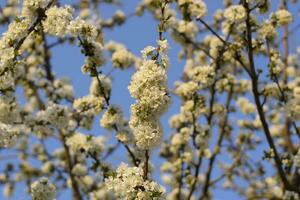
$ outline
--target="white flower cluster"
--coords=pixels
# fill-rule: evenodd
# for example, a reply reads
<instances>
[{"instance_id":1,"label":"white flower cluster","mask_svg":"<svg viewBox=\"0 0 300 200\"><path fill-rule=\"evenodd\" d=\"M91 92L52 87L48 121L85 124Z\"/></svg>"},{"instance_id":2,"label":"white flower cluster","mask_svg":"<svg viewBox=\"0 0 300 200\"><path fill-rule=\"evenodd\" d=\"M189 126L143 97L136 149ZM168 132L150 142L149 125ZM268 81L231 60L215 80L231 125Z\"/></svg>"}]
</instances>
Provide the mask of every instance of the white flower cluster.
<instances>
[{"instance_id":1,"label":"white flower cluster","mask_svg":"<svg viewBox=\"0 0 300 200\"><path fill-rule=\"evenodd\" d=\"M256 110L256 109L255 105L251 103L248 99L243 97L239 97L237 100L237 104L238 106L244 114L250 114L255 112Z\"/></svg>"},{"instance_id":2,"label":"white flower cluster","mask_svg":"<svg viewBox=\"0 0 300 200\"><path fill-rule=\"evenodd\" d=\"M68 27L73 17L73 10L70 6L62 7L53 6L46 11L45 16L46 14L46 18L43 22L43 27L45 32L50 34L52 35L59 36L61 37L66 35L67 33Z\"/></svg>"},{"instance_id":3,"label":"white flower cluster","mask_svg":"<svg viewBox=\"0 0 300 200\"><path fill-rule=\"evenodd\" d=\"M126 164L122 163L116 170L116 175L110 177L105 181L106 185L109 190L113 190L121 199L128 200L163 200L164 190L160 185L153 181L143 179L143 169L138 167L130 167Z\"/></svg>"},{"instance_id":4,"label":"white flower cluster","mask_svg":"<svg viewBox=\"0 0 300 200\"><path fill-rule=\"evenodd\" d=\"M225 60L225 56L228 56L224 53L223 55L220 55L220 50L224 45L220 39L214 36L209 35L204 38L204 45L205 43L208 47L209 45L209 52L212 57L216 59L220 56L223 56ZM228 50L227 53L229 52Z\"/></svg>"},{"instance_id":5,"label":"white flower cluster","mask_svg":"<svg viewBox=\"0 0 300 200\"><path fill-rule=\"evenodd\" d=\"M87 95L83 97L75 99L73 103L73 108L77 111L76 114L80 127L82 127L90 130L94 117L102 111L104 107L105 102L105 98L107 98L110 96L111 88L111 81L109 78L102 75L99 75L98 77L100 81L101 85L100 87L99 82L98 82L97 78L93 78L89 89L90 94Z\"/></svg>"},{"instance_id":6,"label":"white flower cluster","mask_svg":"<svg viewBox=\"0 0 300 200\"><path fill-rule=\"evenodd\" d=\"M12 90L15 86L15 78L13 73L9 71L7 71L3 73L0 76L0 90L5 92L6 91ZM0 70L4 70L2 71L8 70L6 69L8 68L4 69L4 66L7 67L9 66L4 64L2 64L4 65L0 64Z\"/></svg>"},{"instance_id":7,"label":"white flower cluster","mask_svg":"<svg viewBox=\"0 0 300 200\"><path fill-rule=\"evenodd\" d=\"M32 200L55 200L56 192L56 188L53 184L49 182L48 178L40 178L42 179L38 180L31 184L31 190Z\"/></svg>"},{"instance_id":8,"label":"white flower cluster","mask_svg":"<svg viewBox=\"0 0 300 200\"><path fill-rule=\"evenodd\" d=\"M110 191L108 190L104 184L101 184L100 188L97 188L99 189L93 191L90 195L90 199L93 200L116 200L116 196Z\"/></svg>"},{"instance_id":9,"label":"white flower cluster","mask_svg":"<svg viewBox=\"0 0 300 200\"><path fill-rule=\"evenodd\" d=\"M214 82L215 74L215 68L209 65L205 65L207 66L201 66L193 68L192 73L192 80L203 85L205 87L209 86Z\"/></svg>"},{"instance_id":10,"label":"white flower cluster","mask_svg":"<svg viewBox=\"0 0 300 200\"><path fill-rule=\"evenodd\" d=\"M68 78L64 77L64 78L54 80L53 85L55 89L55 93L59 99L63 99L72 100L74 99L74 89Z\"/></svg>"},{"instance_id":11,"label":"white flower cluster","mask_svg":"<svg viewBox=\"0 0 300 200\"><path fill-rule=\"evenodd\" d=\"M17 51L15 51L15 43L25 36L30 25L31 21L25 18L23 19L18 19L10 23L8 27L8 30L2 34L2 36L0 40L0 90L10 90L14 89L15 77L15 73L17 72L13 68L14 61L15 57L20 53Z\"/></svg>"},{"instance_id":12,"label":"white flower cluster","mask_svg":"<svg viewBox=\"0 0 300 200\"><path fill-rule=\"evenodd\" d=\"M209 140L211 136L210 131L211 133L211 131L208 126L200 126L200 125L196 127L197 136L196 136L195 140L197 145L204 151L206 151L207 154L209 150Z\"/></svg>"},{"instance_id":13,"label":"white flower cluster","mask_svg":"<svg viewBox=\"0 0 300 200\"><path fill-rule=\"evenodd\" d=\"M200 18L204 17L207 13L207 7L203 0L179 0L178 3L179 6L182 7L186 8L187 6L187 12L191 14L191 16L198 18Z\"/></svg>"},{"instance_id":14,"label":"white flower cluster","mask_svg":"<svg viewBox=\"0 0 300 200\"><path fill-rule=\"evenodd\" d=\"M281 59L280 53L279 52L272 49L270 51L270 58L269 69L271 76L278 76L281 72L283 68L284 65Z\"/></svg>"},{"instance_id":15,"label":"white flower cluster","mask_svg":"<svg viewBox=\"0 0 300 200\"><path fill-rule=\"evenodd\" d=\"M110 106L107 110L103 115L100 121L100 125L105 128L109 130L113 129L115 125L116 126L118 125L116 124L122 123L123 119L123 115L122 111L119 107L115 106Z\"/></svg>"},{"instance_id":16,"label":"white flower cluster","mask_svg":"<svg viewBox=\"0 0 300 200\"><path fill-rule=\"evenodd\" d=\"M281 9L279 10L275 13L275 17L279 25L286 25L292 22L293 21L293 17L291 13L285 9Z\"/></svg>"},{"instance_id":17,"label":"white flower cluster","mask_svg":"<svg viewBox=\"0 0 300 200\"><path fill-rule=\"evenodd\" d=\"M48 1L49 0L24 0L23 3L23 7L30 8L36 10L39 8L44 8L46 5Z\"/></svg>"},{"instance_id":18,"label":"white flower cluster","mask_svg":"<svg viewBox=\"0 0 300 200\"><path fill-rule=\"evenodd\" d=\"M286 108L287 116L294 120L300 120L300 100L295 99L291 99L290 102L289 100L285 107Z\"/></svg>"},{"instance_id":19,"label":"white flower cluster","mask_svg":"<svg viewBox=\"0 0 300 200\"><path fill-rule=\"evenodd\" d=\"M191 133L191 129L190 129L186 127L182 128L181 128L179 132L173 135L172 140L171 138L171 143L172 147L176 147L174 148L178 149L183 145L184 145L188 144L190 137ZM170 125L172 123L171 121ZM174 125L173 123L172 125Z\"/></svg>"},{"instance_id":20,"label":"white flower cluster","mask_svg":"<svg viewBox=\"0 0 300 200\"><path fill-rule=\"evenodd\" d=\"M295 86L293 90L293 97L298 100L300 100L300 86Z\"/></svg>"},{"instance_id":21,"label":"white flower cluster","mask_svg":"<svg viewBox=\"0 0 300 200\"><path fill-rule=\"evenodd\" d=\"M1 123L10 124L20 121L20 109L17 103L14 98L9 97L11 96L6 96L2 95L4 96L0 96L0 121Z\"/></svg>"},{"instance_id":22,"label":"white flower cluster","mask_svg":"<svg viewBox=\"0 0 300 200\"><path fill-rule=\"evenodd\" d=\"M37 10L41 8L45 8L47 4L50 1L48 0L24 0L23 2L22 15L23 16L28 18L31 19L35 16Z\"/></svg>"},{"instance_id":23,"label":"white flower cluster","mask_svg":"<svg viewBox=\"0 0 300 200\"><path fill-rule=\"evenodd\" d=\"M190 21L180 20L177 25L176 27L178 32L185 35L190 38L195 38L195 37L197 34L199 30L197 25L194 21Z\"/></svg>"},{"instance_id":24,"label":"white flower cluster","mask_svg":"<svg viewBox=\"0 0 300 200\"><path fill-rule=\"evenodd\" d=\"M189 81L187 82L176 82L175 85L176 89L175 87L174 93L184 99L191 99L194 94L200 89L199 85L195 82L193 81Z\"/></svg>"},{"instance_id":25,"label":"white flower cluster","mask_svg":"<svg viewBox=\"0 0 300 200\"><path fill-rule=\"evenodd\" d=\"M84 49L84 54L87 56L85 60L85 64L83 65L81 69L84 74L88 73L88 72L92 74L93 72L92 70L94 66L100 66L105 63L105 60L102 54L102 50L103 48L100 42L89 42L85 41L84 45L83 43Z\"/></svg>"},{"instance_id":26,"label":"white flower cluster","mask_svg":"<svg viewBox=\"0 0 300 200\"><path fill-rule=\"evenodd\" d=\"M38 112L37 114L37 118L44 121L45 122L47 122L52 125L58 128L65 128L68 126L70 118L70 112L66 106L62 106L54 103L50 103L52 104L49 104L46 110Z\"/></svg>"},{"instance_id":27,"label":"white flower cluster","mask_svg":"<svg viewBox=\"0 0 300 200\"><path fill-rule=\"evenodd\" d=\"M77 132L71 136L67 138L66 143L67 145L70 149L72 153L80 155L81 154L89 154L96 155L102 152L102 151L104 147L104 138L100 136L96 137L89 135L87 135Z\"/></svg>"},{"instance_id":28,"label":"white flower cluster","mask_svg":"<svg viewBox=\"0 0 300 200\"><path fill-rule=\"evenodd\" d=\"M111 92L112 84L111 80L110 78L103 75L98 75L98 77L100 81L100 84L97 79L98 78L93 78L91 83L90 86L89 90L90 94L96 97L103 97L103 92L105 95L105 97L109 97ZM101 87L100 85L101 83Z\"/></svg>"},{"instance_id":29,"label":"white flower cluster","mask_svg":"<svg viewBox=\"0 0 300 200\"><path fill-rule=\"evenodd\" d=\"M105 62L104 56L103 58L102 51L103 47L98 37L100 33L97 29L97 27L79 18L73 19L73 14L74 10L70 6L60 7L53 6L45 12L47 17L43 24L44 30L48 33L57 36L62 37L68 34L72 36L80 39L80 44L82 48L82 52L86 55L85 63L82 67L82 73L88 73L94 74L93 68L100 66Z\"/></svg>"},{"instance_id":30,"label":"white flower cluster","mask_svg":"<svg viewBox=\"0 0 300 200\"><path fill-rule=\"evenodd\" d=\"M17 138L20 133L20 131L18 127L7 124L0 123L0 148L3 147L9 147L15 144Z\"/></svg>"},{"instance_id":31,"label":"white flower cluster","mask_svg":"<svg viewBox=\"0 0 300 200\"><path fill-rule=\"evenodd\" d=\"M137 99L137 103L131 106L131 118L129 123L137 142L137 146L142 149L148 149L154 147L159 144L162 133L162 129L159 120L161 114L165 112L170 102L170 98L168 95L167 82L167 78L165 69L160 66L155 60L144 60L138 71L133 75L131 82L128 88L132 97Z\"/></svg>"},{"instance_id":32,"label":"white flower cluster","mask_svg":"<svg viewBox=\"0 0 300 200\"><path fill-rule=\"evenodd\" d=\"M224 14L225 19L226 19L231 23L238 23L244 21L246 18L246 12L245 8L241 5L231 5L231 6L225 9Z\"/></svg>"},{"instance_id":33,"label":"white flower cluster","mask_svg":"<svg viewBox=\"0 0 300 200\"><path fill-rule=\"evenodd\" d=\"M271 40L277 37L277 32L275 28L274 24L273 24L269 21L267 21L263 23L258 31L259 36L263 37L261 38L267 38L265 39Z\"/></svg>"},{"instance_id":34,"label":"white flower cluster","mask_svg":"<svg viewBox=\"0 0 300 200\"><path fill-rule=\"evenodd\" d=\"M118 67L122 69L129 67L133 64L135 60L133 54L126 49L122 48L123 49L117 49L112 55L112 62L114 67Z\"/></svg>"},{"instance_id":35,"label":"white flower cluster","mask_svg":"<svg viewBox=\"0 0 300 200\"><path fill-rule=\"evenodd\" d=\"M82 52L86 56L85 63L82 67L82 72L84 73L88 73L92 74L96 72L92 70L96 67L98 67L105 63L105 60L102 54L103 47L100 40L99 39L100 33L94 25L90 24L79 18L74 19L76 20L71 21L69 26L68 29L71 36L80 38L80 45L82 48Z\"/></svg>"},{"instance_id":36,"label":"white flower cluster","mask_svg":"<svg viewBox=\"0 0 300 200\"><path fill-rule=\"evenodd\" d=\"M113 18L113 20L116 24L120 25L124 23L126 19L126 16L122 10L117 10L114 14L112 18Z\"/></svg>"},{"instance_id":37,"label":"white flower cluster","mask_svg":"<svg viewBox=\"0 0 300 200\"><path fill-rule=\"evenodd\" d=\"M80 163L77 163L74 167L73 165L72 172L73 174L77 176L85 176L87 173L87 167L84 165Z\"/></svg>"},{"instance_id":38,"label":"white flower cluster","mask_svg":"<svg viewBox=\"0 0 300 200\"><path fill-rule=\"evenodd\" d=\"M82 37L86 39L91 41L95 38L97 37L97 30L95 26L77 17L76 19L71 21L68 27L68 31L71 36L76 37Z\"/></svg>"},{"instance_id":39,"label":"white flower cluster","mask_svg":"<svg viewBox=\"0 0 300 200\"><path fill-rule=\"evenodd\" d=\"M119 141L125 144L131 144L135 143L135 139L133 135L132 130L130 128L127 120L123 119L120 124L120 122L119 121L118 127L118 131L116 137Z\"/></svg>"},{"instance_id":40,"label":"white flower cluster","mask_svg":"<svg viewBox=\"0 0 300 200\"><path fill-rule=\"evenodd\" d=\"M34 116L30 115L25 117L24 121L24 125L25 123L27 127L31 128L31 132L35 134L38 138L45 138L49 136L53 135L54 131L53 127L51 126L49 126L49 122L43 118L39 118L39 116L38 112L36 116Z\"/></svg>"},{"instance_id":41,"label":"white flower cluster","mask_svg":"<svg viewBox=\"0 0 300 200\"><path fill-rule=\"evenodd\" d=\"M167 52L169 49L169 45L167 40L165 39L163 40L158 40L157 43L158 47L157 47L161 58L160 61L161 64L163 68L167 69L168 68L170 64L168 54L167 56Z\"/></svg>"},{"instance_id":42,"label":"white flower cluster","mask_svg":"<svg viewBox=\"0 0 300 200\"><path fill-rule=\"evenodd\" d=\"M111 131L111 130L115 130L116 132L116 138L121 142L127 144L131 144L135 141L131 130L129 126L128 122L129 121L124 118L123 113L120 107L113 105L107 108L106 112L105 112L100 120L100 126L105 128Z\"/></svg>"},{"instance_id":43,"label":"white flower cluster","mask_svg":"<svg viewBox=\"0 0 300 200\"><path fill-rule=\"evenodd\" d=\"M112 57L111 60L113 64L114 67L119 67L117 68L125 69L133 65L136 59L134 55L128 50L126 48L124 45L117 43L113 41L109 41L105 46L105 47L108 51L112 53Z\"/></svg>"},{"instance_id":44,"label":"white flower cluster","mask_svg":"<svg viewBox=\"0 0 300 200\"><path fill-rule=\"evenodd\" d=\"M102 111L104 103L104 98L100 98L92 95L88 95L83 97L75 99L73 103L73 105L74 109L80 113L85 114L90 114L94 115L98 114Z\"/></svg>"},{"instance_id":45,"label":"white flower cluster","mask_svg":"<svg viewBox=\"0 0 300 200\"><path fill-rule=\"evenodd\" d=\"M142 57L145 61L147 58L147 57L151 55L155 52L156 48L152 46L148 46L146 47L141 51L142 55Z\"/></svg>"}]
</instances>

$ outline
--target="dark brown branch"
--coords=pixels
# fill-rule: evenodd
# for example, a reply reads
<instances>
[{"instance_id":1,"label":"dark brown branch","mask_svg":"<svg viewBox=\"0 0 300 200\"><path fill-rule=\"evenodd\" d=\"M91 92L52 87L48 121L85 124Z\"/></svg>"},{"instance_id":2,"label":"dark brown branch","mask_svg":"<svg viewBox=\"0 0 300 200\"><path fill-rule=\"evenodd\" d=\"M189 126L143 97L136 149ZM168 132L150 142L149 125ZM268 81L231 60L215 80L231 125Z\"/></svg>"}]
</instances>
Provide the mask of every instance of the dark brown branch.
<instances>
[{"instance_id":1,"label":"dark brown branch","mask_svg":"<svg viewBox=\"0 0 300 200\"><path fill-rule=\"evenodd\" d=\"M145 155L144 170L143 179L146 180L148 179L149 165L149 159L150 155L149 154L149 150L145 150Z\"/></svg>"},{"instance_id":2,"label":"dark brown branch","mask_svg":"<svg viewBox=\"0 0 300 200\"><path fill-rule=\"evenodd\" d=\"M177 200L181 200L181 196L183 184L184 174L184 161L181 159L183 158L179 159L181 160L180 172L180 176L178 178L179 185L178 187ZM181 151L182 153L184 150L184 146L183 144L179 150L178 155L179 153L178 157L181 157Z\"/></svg>"},{"instance_id":3,"label":"dark brown branch","mask_svg":"<svg viewBox=\"0 0 300 200\"><path fill-rule=\"evenodd\" d=\"M73 199L76 200L83 200L83 197L81 195L78 184L72 171L73 167L73 164L70 151L68 146L66 144L66 139L64 133L61 132L59 133L62 144L63 144L64 150L66 154L67 169L70 176L72 188L73 194Z\"/></svg>"},{"instance_id":4,"label":"dark brown branch","mask_svg":"<svg viewBox=\"0 0 300 200\"><path fill-rule=\"evenodd\" d=\"M134 164L136 167L139 166L140 162L141 161L137 158L136 157L132 151L129 146L123 143L122 143L129 154L131 158L132 159Z\"/></svg>"},{"instance_id":5,"label":"dark brown branch","mask_svg":"<svg viewBox=\"0 0 300 200\"><path fill-rule=\"evenodd\" d=\"M43 27L42 28L41 34L43 41L43 53L45 64L44 66L45 68L46 73L46 77L49 81L53 82L54 78L53 74L52 73L52 69L51 69L52 67L50 62L49 49L46 38Z\"/></svg>"},{"instance_id":6,"label":"dark brown branch","mask_svg":"<svg viewBox=\"0 0 300 200\"><path fill-rule=\"evenodd\" d=\"M18 42L15 47L15 52L17 52L20 48L29 35L34 31L37 26L41 24L42 20L44 19L46 10L48 10L52 5L55 1L56 0L53 0L49 2L45 8L40 8L37 13L38 15L35 21L32 25L28 30L26 35L18 41Z\"/></svg>"},{"instance_id":7,"label":"dark brown branch","mask_svg":"<svg viewBox=\"0 0 300 200\"><path fill-rule=\"evenodd\" d=\"M293 191L295 191L290 184L283 169L281 160L274 142L269 129L268 123L265 116L261 101L259 96L258 85L258 76L257 76L255 67L253 51L252 38L252 32L250 20L250 12L248 4L245 0L243 2L243 6L245 7L247 16L246 21L246 35L248 43L247 45L248 47L248 53L249 65L251 72L252 91L254 98L258 114L263 127L264 132L270 147L274 152L274 159L276 168L283 183L285 189Z\"/></svg>"}]
</instances>

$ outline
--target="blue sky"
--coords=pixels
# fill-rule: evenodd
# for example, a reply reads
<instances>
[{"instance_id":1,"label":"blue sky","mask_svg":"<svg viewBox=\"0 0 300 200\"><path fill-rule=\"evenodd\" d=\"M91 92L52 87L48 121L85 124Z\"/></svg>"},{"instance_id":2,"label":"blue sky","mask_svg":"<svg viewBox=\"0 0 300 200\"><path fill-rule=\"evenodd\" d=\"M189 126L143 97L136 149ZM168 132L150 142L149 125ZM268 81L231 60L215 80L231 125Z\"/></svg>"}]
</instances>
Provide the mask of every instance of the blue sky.
<instances>
[{"instance_id":1,"label":"blue sky","mask_svg":"<svg viewBox=\"0 0 300 200\"><path fill-rule=\"evenodd\" d=\"M155 46L158 35L156 29L157 23L147 11L143 17L132 16L123 26L114 28L113 30L105 30L104 35L105 41L113 40L124 44L136 55L140 55L140 51L145 47L149 45ZM81 66L84 62L84 58L80 53L79 46L62 45L54 48L52 63L54 67L55 75L58 77L68 76L72 80L77 97L83 96L89 93L90 76L81 74ZM112 74L113 78L113 87L111 101L112 104L121 105L126 117L130 117L130 105L135 101L130 96L127 87L134 72L133 68L124 71L118 70L114 70ZM168 74L169 86L173 89L175 80L179 80L184 66L184 61L178 61L177 56L179 50L179 46L171 40L169 40L171 48L170 53L171 65ZM100 15L105 18L112 16L116 9L122 9L126 14L133 13L139 0L123 0L121 7L104 5L100 7ZM168 127L168 118L172 115L179 112L180 101L177 97L173 97L173 102L171 107L167 114L162 117L162 122L164 126L165 138L168 138L167 134L171 131ZM217 190L214 194L215 200L239 199L236 195L224 190ZM208 2L209 14L206 19L209 20L216 8L222 7L222 0L212 0ZM118 151L111 157L115 165L123 161L126 153L121 146ZM99 129L99 123L97 118L92 130L88 133L109 135L113 138L113 133L109 134L103 129ZM24 196L25 192L23 186L17 188L17 194L11 199L22 200L30 199L30 197ZM112 66L109 60L103 68L104 74L111 70ZM159 164L163 161L157 158L157 151L154 151L152 161ZM70 193L66 193L61 195L58 199L70 199ZM260 157L263 149L259 149L253 157ZM64 0L63 3L68 4L78 2L74 0ZM160 181L159 173L155 172L154 178ZM55 144L50 142L48 147L53 148ZM293 7L293 13L296 14L298 8ZM297 48L292 43L292 48ZM0 199L3 199L1 192ZM276 4L280 1L275 0ZM3 1L1 1L0 5L2 5ZM257 61L262 63L262 60ZM261 139L264 139L263 134ZM54 38L48 38L51 40Z\"/></svg>"}]
</instances>

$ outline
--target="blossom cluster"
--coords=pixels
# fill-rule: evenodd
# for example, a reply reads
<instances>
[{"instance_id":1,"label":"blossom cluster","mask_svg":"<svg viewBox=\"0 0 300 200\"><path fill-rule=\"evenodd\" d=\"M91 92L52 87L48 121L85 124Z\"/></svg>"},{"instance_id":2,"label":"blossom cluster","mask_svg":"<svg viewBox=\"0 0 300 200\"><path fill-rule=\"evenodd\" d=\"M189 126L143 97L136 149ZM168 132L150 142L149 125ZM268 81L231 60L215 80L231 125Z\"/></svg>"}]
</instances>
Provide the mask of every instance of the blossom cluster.
<instances>
[{"instance_id":1,"label":"blossom cluster","mask_svg":"<svg viewBox=\"0 0 300 200\"><path fill-rule=\"evenodd\" d=\"M108 189L112 190L116 193L119 198L129 200L160 200L164 199L164 189L160 185L153 181L143 179L143 169L138 167L130 167L126 164L122 163L117 169L115 174L109 177L106 181L106 185Z\"/></svg>"},{"instance_id":2,"label":"blossom cluster","mask_svg":"<svg viewBox=\"0 0 300 200\"><path fill-rule=\"evenodd\" d=\"M95 137L87 135L80 133L74 133L72 136L67 139L66 144L70 149L74 155L79 154L87 154L97 155L102 152L102 151L104 147L104 138L101 136Z\"/></svg>"},{"instance_id":3,"label":"blossom cluster","mask_svg":"<svg viewBox=\"0 0 300 200\"><path fill-rule=\"evenodd\" d=\"M170 98L168 94L167 83L167 78L165 69L155 60L143 60L141 65L138 70L133 76L130 84L128 88L132 97L136 98L137 102L131 106L131 118L129 123L135 137L136 141L138 147L142 149L149 149L154 147L158 145L162 136L162 128L159 121L160 116L166 111L170 102ZM160 50L163 54L166 50L166 48L160 48ZM151 54L154 52L145 50L146 54Z\"/></svg>"},{"instance_id":4,"label":"blossom cluster","mask_svg":"<svg viewBox=\"0 0 300 200\"><path fill-rule=\"evenodd\" d=\"M123 69L127 68L131 66L135 63L136 58L135 57L130 51L126 49L124 45L116 43L112 41L109 41L105 46L105 47L108 51L112 52L112 56L111 60L113 64L114 67L117 67Z\"/></svg>"},{"instance_id":5,"label":"blossom cluster","mask_svg":"<svg viewBox=\"0 0 300 200\"><path fill-rule=\"evenodd\" d=\"M36 182L32 183L31 188L32 199L35 200L54 200L56 195L56 189L54 185L47 179L49 178L40 178L42 179L35 181Z\"/></svg>"}]
</instances>

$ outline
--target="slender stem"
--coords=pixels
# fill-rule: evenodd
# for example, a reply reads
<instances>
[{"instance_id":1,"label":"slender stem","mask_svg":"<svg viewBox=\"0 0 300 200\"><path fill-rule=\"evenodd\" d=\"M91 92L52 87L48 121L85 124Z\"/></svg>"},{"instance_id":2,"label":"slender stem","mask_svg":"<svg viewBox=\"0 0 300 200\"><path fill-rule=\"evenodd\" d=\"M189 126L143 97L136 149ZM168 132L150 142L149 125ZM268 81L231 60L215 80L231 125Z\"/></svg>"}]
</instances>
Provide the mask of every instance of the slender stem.
<instances>
[{"instance_id":1,"label":"slender stem","mask_svg":"<svg viewBox=\"0 0 300 200\"><path fill-rule=\"evenodd\" d=\"M213 35L214 35L221 41L226 45L228 45L229 44L227 40L226 42L215 30L210 27L211 26L207 24L203 19L200 18L196 20L200 21Z\"/></svg>"},{"instance_id":2,"label":"slender stem","mask_svg":"<svg viewBox=\"0 0 300 200\"><path fill-rule=\"evenodd\" d=\"M124 146L127 151L132 159L133 162L135 166L139 166L140 162L140 161L134 154L128 145L121 142ZM113 126L114 130L117 132L118 132L118 128L116 124L114 125Z\"/></svg>"},{"instance_id":3,"label":"slender stem","mask_svg":"<svg viewBox=\"0 0 300 200\"><path fill-rule=\"evenodd\" d=\"M54 79L54 77L51 71L51 66L49 53L48 51L49 49L45 35L43 27L42 28L41 34L43 41L43 53L45 64L46 78L50 81L52 82Z\"/></svg>"},{"instance_id":4,"label":"slender stem","mask_svg":"<svg viewBox=\"0 0 300 200\"><path fill-rule=\"evenodd\" d=\"M180 166L181 164L180 171L180 175L178 179L179 185L178 187L177 200L181 200L181 196L183 184L184 172L184 161L182 159L182 158L180 159L181 163ZM182 146L179 151L179 157L181 154L180 152L183 151L184 147L185 146Z\"/></svg>"},{"instance_id":5,"label":"slender stem","mask_svg":"<svg viewBox=\"0 0 300 200\"><path fill-rule=\"evenodd\" d=\"M141 161L137 158L136 157L128 145L122 143L129 154L132 159L135 166L139 166L140 162Z\"/></svg>"},{"instance_id":6,"label":"slender stem","mask_svg":"<svg viewBox=\"0 0 300 200\"><path fill-rule=\"evenodd\" d=\"M15 51L17 52L20 48L28 36L34 31L37 26L41 24L42 20L44 19L46 10L49 9L54 2L56 0L53 0L49 2L45 8L41 8L38 12L38 14L37 18L30 28L28 29L27 33L24 37L19 40L15 47Z\"/></svg>"},{"instance_id":7,"label":"slender stem","mask_svg":"<svg viewBox=\"0 0 300 200\"><path fill-rule=\"evenodd\" d=\"M256 73L254 59L253 51L252 38L252 33L250 19L250 12L248 3L244 0L243 4L246 10L247 15L246 22L246 32L248 51L248 56L251 73L252 91L254 98L258 114L263 127L263 129L269 145L272 150L273 150L274 154L274 159L277 170L282 181L284 185L284 188L290 190L292 189L290 184L283 169L281 160L274 142L269 129L268 123L265 116L261 101L259 97L258 84L258 76Z\"/></svg>"},{"instance_id":8,"label":"slender stem","mask_svg":"<svg viewBox=\"0 0 300 200\"><path fill-rule=\"evenodd\" d=\"M158 29L159 34L158 38L159 40L163 40L163 34L165 31L165 9L167 5L168 2L166 1L162 1L160 6L161 16L159 26L159 31ZM145 150L145 159L144 168L144 172L143 176L144 180L146 180L148 179L149 165L149 158L150 160L149 150ZM159 51L159 46L157 49L157 53L154 59L158 62L159 56L160 56Z\"/></svg>"},{"instance_id":9,"label":"slender stem","mask_svg":"<svg viewBox=\"0 0 300 200\"><path fill-rule=\"evenodd\" d=\"M73 199L76 200L83 200L83 197L81 195L77 182L73 173L72 174L73 165L70 151L67 145L66 144L66 140L65 136L61 131L60 134L60 138L64 148L66 154L67 168L68 172L70 176L72 189L73 193Z\"/></svg>"},{"instance_id":10,"label":"slender stem","mask_svg":"<svg viewBox=\"0 0 300 200\"><path fill-rule=\"evenodd\" d=\"M149 154L149 150L145 150L145 157L144 170L143 179L146 180L148 179L149 165L149 158L150 158Z\"/></svg>"},{"instance_id":11,"label":"slender stem","mask_svg":"<svg viewBox=\"0 0 300 200\"><path fill-rule=\"evenodd\" d=\"M198 181L199 171L200 173L200 167L202 163L202 160L203 156L201 154L198 156L198 160L195 168L195 171L192 186L191 184L190 190L188 195L187 200L190 200L196 188L196 185Z\"/></svg>"},{"instance_id":12,"label":"slender stem","mask_svg":"<svg viewBox=\"0 0 300 200\"><path fill-rule=\"evenodd\" d=\"M213 170L214 164L222 144L224 137L226 133L226 129L228 121L229 115L229 109L232 98L233 92L233 86L231 86L230 90L227 96L226 103L226 108L227 112L221 126L221 130L218 137L216 146L212 156L209 161L208 169L206 173L205 178L204 186L202 192L202 197L201 195L200 199L205 199L208 195L209 187L211 186L210 182L211 176Z\"/></svg>"}]
</instances>

